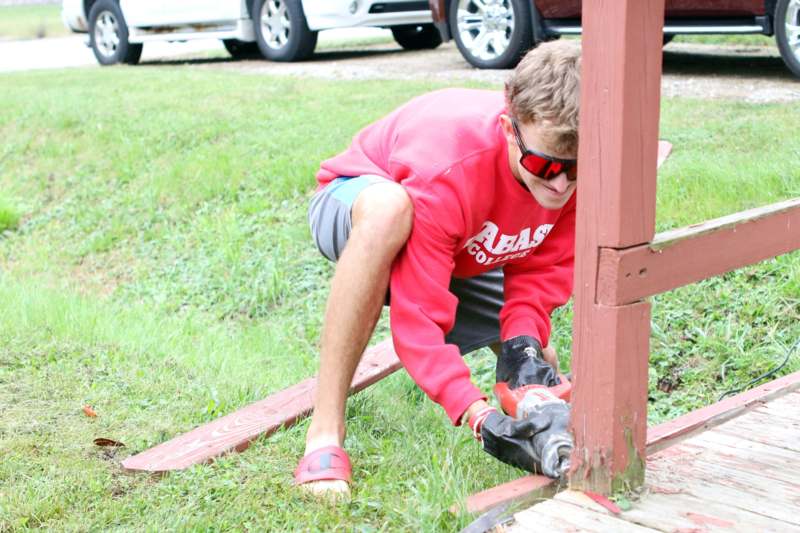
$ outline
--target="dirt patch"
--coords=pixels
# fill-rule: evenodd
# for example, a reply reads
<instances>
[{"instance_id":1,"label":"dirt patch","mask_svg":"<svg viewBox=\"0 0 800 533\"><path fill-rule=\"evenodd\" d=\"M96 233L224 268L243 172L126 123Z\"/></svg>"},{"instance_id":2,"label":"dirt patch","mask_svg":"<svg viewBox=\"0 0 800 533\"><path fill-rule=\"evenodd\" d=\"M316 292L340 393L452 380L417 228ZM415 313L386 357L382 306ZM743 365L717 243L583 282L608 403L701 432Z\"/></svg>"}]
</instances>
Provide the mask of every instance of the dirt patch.
<instances>
[{"instance_id":1,"label":"dirt patch","mask_svg":"<svg viewBox=\"0 0 800 533\"><path fill-rule=\"evenodd\" d=\"M435 50L417 51L404 51L393 43L376 44L353 49L332 49L320 51L309 61L294 63L276 63L258 60L236 61L226 57L172 61L151 62L150 65L188 64L196 68L226 70L256 74L303 76L342 80L390 79L453 82L478 81L501 87L510 71L504 70L479 70L471 67L461 56L452 41ZM793 77L783 63L776 47L721 46L679 43L672 43L665 48L662 94L667 97L677 96L708 99L728 99L755 103L800 101L800 80Z\"/></svg>"}]
</instances>

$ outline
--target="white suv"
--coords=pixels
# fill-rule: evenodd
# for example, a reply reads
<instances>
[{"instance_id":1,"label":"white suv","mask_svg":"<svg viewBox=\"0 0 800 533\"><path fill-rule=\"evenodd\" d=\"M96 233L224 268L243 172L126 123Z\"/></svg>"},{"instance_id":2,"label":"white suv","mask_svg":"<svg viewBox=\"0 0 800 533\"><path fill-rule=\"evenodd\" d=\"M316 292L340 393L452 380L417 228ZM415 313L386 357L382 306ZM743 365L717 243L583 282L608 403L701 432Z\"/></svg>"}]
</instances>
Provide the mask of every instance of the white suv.
<instances>
[{"instance_id":1,"label":"white suv","mask_svg":"<svg viewBox=\"0 0 800 533\"><path fill-rule=\"evenodd\" d=\"M144 43L150 41L182 41L201 38L220 38L232 56L237 58L261 56L274 61L294 61L308 58L315 49L318 30L362 26L389 27L395 39L405 49L436 48L442 39L433 24L427 0L195 0L63 0L62 15L64 22L73 32L89 33L89 43L99 63L105 65L120 63L137 64Z\"/></svg>"}]
</instances>

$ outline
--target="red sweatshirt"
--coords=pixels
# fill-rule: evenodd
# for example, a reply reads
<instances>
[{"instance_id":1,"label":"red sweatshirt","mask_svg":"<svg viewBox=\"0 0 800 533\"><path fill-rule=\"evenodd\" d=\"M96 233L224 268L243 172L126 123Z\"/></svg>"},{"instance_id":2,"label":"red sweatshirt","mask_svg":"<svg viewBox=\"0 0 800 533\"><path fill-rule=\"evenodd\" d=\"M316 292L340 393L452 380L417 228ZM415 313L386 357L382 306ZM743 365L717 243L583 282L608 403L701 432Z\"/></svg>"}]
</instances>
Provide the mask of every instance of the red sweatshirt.
<instances>
[{"instance_id":1,"label":"red sweatshirt","mask_svg":"<svg viewBox=\"0 0 800 533\"><path fill-rule=\"evenodd\" d=\"M575 194L560 211L542 208L527 188L514 178L509 165L508 148L498 116L506 111L502 92L474 90L447 89L417 97L384 118L360 131L346 152L323 162L317 176L321 187L339 176L380 175L402 184L414 203L414 222L409 240L393 264L390 284L391 296L390 317L393 340L397 355L413 379L432 400L442 405L455 425L472 402L487 398L471 381L470 372L456 345L445 344L445 335L453 328L458 300L449 290L451 277L468 278L501 266L505 275L505 303L500 316L502 340L529 334L546 346L550 335L550 312L567 301L572 292L575 216Z\"/></svg>"}]
</instances>

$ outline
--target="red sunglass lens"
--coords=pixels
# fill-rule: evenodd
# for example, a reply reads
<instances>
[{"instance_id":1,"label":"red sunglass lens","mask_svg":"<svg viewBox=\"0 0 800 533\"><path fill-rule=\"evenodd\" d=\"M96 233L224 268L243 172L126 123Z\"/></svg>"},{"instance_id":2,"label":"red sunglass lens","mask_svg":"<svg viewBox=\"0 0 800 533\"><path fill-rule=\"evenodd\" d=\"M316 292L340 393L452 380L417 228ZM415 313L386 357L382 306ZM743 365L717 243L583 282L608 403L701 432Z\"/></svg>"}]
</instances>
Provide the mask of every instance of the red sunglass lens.
<instances>
[{"instance_id":1,"label":"red sunglass lens","mask_svg":"<svg viewBox=\"0 0 800 533\"><path fill-rule=\"evenodd\" d=\"M534 154L526 154L522 160L522 164L526 170L537 176L545 178L544 174L546 173L551 162Z\"/></svg>"},{"instance_id":2,"label":"red sunglass lens","mask_svg":"<svg viewBox=\"0 0 800 533\"><path fill-rule=\"evenodd\" d=\"M571 164L566 170L567 174L567 178L572 181L578 180L577 179L577 164Z\"/></svg>"},{"instance_id":3,"label":"red sunglass lens","mask_svg":"<svg viewBox=\"0 0 800 533\"><path fill-rule=\"evenodd\" d=\"M543 177L548 180L552 179L556 177L561 173L564 166L562 163L556 162L549 162L549 165Z\"/></svg>"}]
</instances>

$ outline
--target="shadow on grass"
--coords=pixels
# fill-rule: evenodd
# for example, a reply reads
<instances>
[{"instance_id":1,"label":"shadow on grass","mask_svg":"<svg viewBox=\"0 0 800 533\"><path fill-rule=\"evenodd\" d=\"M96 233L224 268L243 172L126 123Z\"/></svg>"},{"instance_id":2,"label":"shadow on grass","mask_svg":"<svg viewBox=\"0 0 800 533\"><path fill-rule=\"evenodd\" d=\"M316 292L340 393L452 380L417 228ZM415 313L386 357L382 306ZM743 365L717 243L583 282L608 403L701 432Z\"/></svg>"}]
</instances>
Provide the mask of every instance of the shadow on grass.
<instances>
[{"instance_id":1,"label":"shadow on grass","mask_svg":"<svg viewBox=\"0 0 800 533\"><path fill-rule=\"evenodd\" d=\"M707 76L760 77L769 80L797 80L787 68L779 56L747 55L743 53L713 53L677 51L664 50L663 59L663 74ZM400 48L385 48L384 44L381 48L333 49L317 51L312 57L299 63L307 65L322 64L333 61L344 61L374 58L387 58L398 57L407 51ZM144 66L160 66L250 63L254 65L273 62L262 58L244 59L236 59L226 56L217 57L151 60L140 64ZM464 62L464 71L474 70Z\"/></svg>"},{"instance_id":2,"label":"shadow on grass","mask_svg":"<svg viewBox=\"0 0 800 533\"><path fill-rule=\"evenodd\" d=\"M672 52L665 49L663 57L663 74L692 75L713 75L743 77L751 77L756 76L774 80L796 80L780 57L773 57L719 54L688 52Z\"/></svg>"},{"instance_id":3,"label":"shadow on grass","mask_svg":"<svg viewBox=\"0 0 800 533\"><path fill-rule=\"evenodd\" d=\"M379 49L339 50L325 50L314 53L312 57L306 60L297 62L301 64L311 64L356 59L384 57L389 57L406 52L402 48L395 49ZM152 60L140 63L141 66L198 65L211 64L259 62L274 63L266 59L261 58L245 59L238 59L222 56L222 57L175 59L161 60ZM277 64L281 64L281 62L273 62Z\"/></svg>"}]
</instances>

